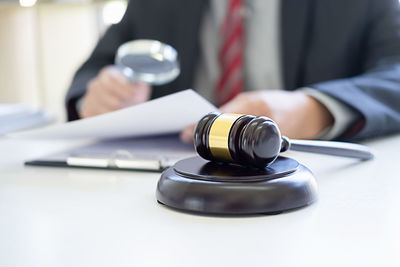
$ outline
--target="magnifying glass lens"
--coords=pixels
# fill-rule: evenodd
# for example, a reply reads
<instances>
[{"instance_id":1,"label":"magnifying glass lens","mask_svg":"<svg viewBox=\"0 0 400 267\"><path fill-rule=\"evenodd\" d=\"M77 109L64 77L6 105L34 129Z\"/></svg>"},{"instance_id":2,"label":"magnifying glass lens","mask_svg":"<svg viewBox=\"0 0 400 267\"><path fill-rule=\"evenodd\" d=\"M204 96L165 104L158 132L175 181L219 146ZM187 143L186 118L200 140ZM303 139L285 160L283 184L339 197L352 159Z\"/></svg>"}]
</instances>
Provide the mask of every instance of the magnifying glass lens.
<instances>
[{"instance_id":1,"label":"magnifying glass lens","mask_svg":"<svg viewBox=\"0 0 400 267\"><path fill-rule=\"evenodd\" d=\"M144 54L131 54L125 56L121 58L121 63L125 66L129 66L134 72L147 73L151 73L156 74L161 73L168 72L172 69L177 68L173 62L166 61L161 54L148 55Z\"/></svg>"},{"instance_id":2,"label":"magnifying glass lens","mask_svg":"<svg viewBox=\"0 0 400 267\"><path fill-rule=\"evenodd\" d=\"M117 52L116 60L116 64L130 80L134 82L137 81L148 83L154 85L160 85L165 84L175 79L180 74L180 68L178 60L178 55L175 49L170 46L154 40L134 40L126 43L120 46Z\"/></svg>"}]
</instances>

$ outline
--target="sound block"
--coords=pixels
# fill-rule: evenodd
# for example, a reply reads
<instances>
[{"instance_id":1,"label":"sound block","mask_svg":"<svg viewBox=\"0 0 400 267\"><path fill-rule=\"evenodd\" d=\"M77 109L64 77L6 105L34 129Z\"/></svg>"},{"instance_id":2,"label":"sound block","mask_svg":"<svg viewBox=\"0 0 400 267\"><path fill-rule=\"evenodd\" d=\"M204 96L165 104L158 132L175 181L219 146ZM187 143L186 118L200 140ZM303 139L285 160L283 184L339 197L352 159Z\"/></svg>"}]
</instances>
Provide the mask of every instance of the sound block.
<instances>
[{"instance_id":1,"label":"sound block","mask_svg":"<svg viewBox=\"0 0 400 267\"><path fill-rule=\"evenodd\" d=\"M284 157L278 157L270 166L263 169L259 169L230 164L219 163L207 161L199 157L192 157L178 162L163 172L158 182L156 194L158 202L179 210L199 213L216 214L245 214L276 213L305 206L314 202L317 197L317 186L314 176L308 168L300 164L296 160Z\"/></svg>"}]
</instances>

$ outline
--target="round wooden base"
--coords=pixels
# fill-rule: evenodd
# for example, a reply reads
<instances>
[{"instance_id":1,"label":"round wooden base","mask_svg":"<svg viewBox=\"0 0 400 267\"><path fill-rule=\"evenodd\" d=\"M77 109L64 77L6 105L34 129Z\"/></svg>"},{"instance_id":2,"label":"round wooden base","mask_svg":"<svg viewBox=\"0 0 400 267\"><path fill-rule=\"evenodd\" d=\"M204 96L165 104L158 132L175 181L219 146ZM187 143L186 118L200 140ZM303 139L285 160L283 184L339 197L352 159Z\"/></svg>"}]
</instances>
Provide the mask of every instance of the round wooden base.
<instances>
[{"instance_id":1,"label":"round wooden base","mask_svg":"<svg viewBox=\"0 0 400 267\"><path fill-rule=\"evenodd\" d=\"M278 157L275 162L265 169L258 169L229 164L223 164L207 161L199 157L194 157L179 161L173 166L163 172L158 182L156 195L159 202L175 209L193 212L212 214L245 214L274 213L297 208L313 203L317 197L317 185L313 175L309 169L290 158Z\"/></svg>"}]
</instances>

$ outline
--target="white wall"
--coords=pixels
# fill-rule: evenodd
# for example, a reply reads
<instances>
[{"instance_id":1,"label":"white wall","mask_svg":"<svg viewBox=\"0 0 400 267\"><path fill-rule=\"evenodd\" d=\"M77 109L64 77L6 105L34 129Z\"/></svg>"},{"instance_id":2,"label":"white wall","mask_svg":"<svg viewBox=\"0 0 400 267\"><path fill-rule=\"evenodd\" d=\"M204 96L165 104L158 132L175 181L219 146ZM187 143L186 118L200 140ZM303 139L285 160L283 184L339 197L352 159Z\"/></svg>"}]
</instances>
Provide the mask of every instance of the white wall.
<instances>
[{"instance_id":1,"label":"white wall","mask_svg":"<svg viewBox=\"0 0 400 267\"><path fill-rule=\"evenodd\" d=\"M57 116L58 121L65 120L64 99L65 94L74 72L91 51L99 36L101 24L99 18L102 4L80 3L69 4L65 3L41 3L29 8L24 8L14 4L0 4L0 103L13 102L21 102L44 108Z\"/></svg>"},{"instance_id":2,"label":"white wall","mask_svg":"<svg viewBox=\"0 0 400 267\"><path fill-rule=\"evenodd\" d=\"M29 9L17 8L13 5L7 5L0 6L0 103L9 102L19 102L30 103L34 105L39 105L40 103L38 74L36 53L35 20L35 12Z\"/></svg>"}]
</instances>

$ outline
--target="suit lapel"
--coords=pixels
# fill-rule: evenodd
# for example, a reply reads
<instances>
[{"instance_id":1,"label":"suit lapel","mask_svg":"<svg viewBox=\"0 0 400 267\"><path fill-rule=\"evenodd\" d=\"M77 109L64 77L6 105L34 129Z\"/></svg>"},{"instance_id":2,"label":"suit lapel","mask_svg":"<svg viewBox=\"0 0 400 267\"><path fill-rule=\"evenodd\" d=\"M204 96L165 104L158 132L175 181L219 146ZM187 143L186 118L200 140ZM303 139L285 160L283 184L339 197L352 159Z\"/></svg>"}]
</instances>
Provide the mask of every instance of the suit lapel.
<instances>
[{"instance_id":1,"label":"suit lapel","mask_svg":"<svg viewBox=\"0 0 400 267\"><path fill-rule=\"evenodd\" d=\"M164 41L173 46L178 52L181 70L181 73L176 80L169 84L158 86L158 89L152 91L152 97L154 98L170 94L180 90L191 88L193 83L195 67L198 60L199 48L199 36L198 32L200 28L201 19L204 12L206 1L202 0L192 0L188 1L174 0L168 0L169 7L166 9L165 14L169 19L169 24L164 27L160 26L159 30L169 38Z\"/></svg>"},{"instance_id":2,"label":"suit lapel","mask_svg":"<svg viewBox=\"0 0 400 267\"><path fill-rule=\"evenodd\" d=\"M179 3L178 7L179 11L176 18L176 35L175 39L177 40L177 47L181 61L181 83L179 86L182 88L189 88L193 82L196 63L198 62L199 50L199 35L200 27L207 1L201 0L191 0L189 1L178 1Z\"/></svg>"},{"instance_id":3,"label":"suit lapel","mask_svg":"<svg viewBox=\"0 0 400 267\"><path fill-rule=\"evenodd\" d=\"M302 69L304 66L304 57L306 50L310 28L309 22L311 22L312 14L312 0L281 0L281 54L282 70L284 85L284 89L293 90L302 85L301 76Z\"/></svg>"}]
</instances>

